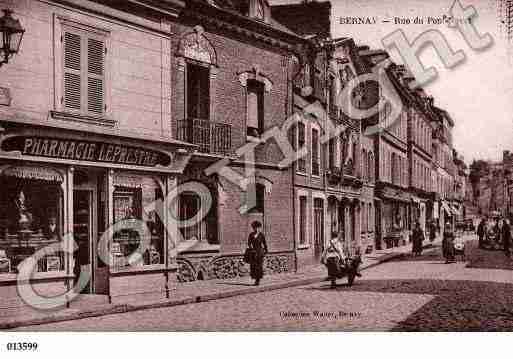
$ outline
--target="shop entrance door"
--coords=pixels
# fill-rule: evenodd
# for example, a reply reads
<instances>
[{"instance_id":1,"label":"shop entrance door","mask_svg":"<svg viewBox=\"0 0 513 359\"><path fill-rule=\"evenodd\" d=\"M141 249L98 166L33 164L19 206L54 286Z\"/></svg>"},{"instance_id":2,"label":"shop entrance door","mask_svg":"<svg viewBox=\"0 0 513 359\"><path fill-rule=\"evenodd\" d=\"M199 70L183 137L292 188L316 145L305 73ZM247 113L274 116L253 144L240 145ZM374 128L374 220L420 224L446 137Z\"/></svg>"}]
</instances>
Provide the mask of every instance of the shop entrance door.
<instances>
[{"instance_id":1,"label":"shop entrance door","mask_svg":"<svg viewBox=\"0 0 513 359\"><path fill-rule=\"evenodd\" d=\"M87 286L82 291L82 293L91 293L93 280L92 265L92 247L93 223L91 207L92 201L92 190L74 190L73 195L73 215L74 219L73 228L74 239L77 244L78 248L74 254L75 261L73 270L76 281L81 273L86 273L90 279Z\"/></svg>"},{"instance_id":2,"label":"shop entrance door","mask_svg":"<svg viewBox=\"0 0 513 359\"><path fill-rule=\"evenodd\" d=\"M76 263L82 271L86 271L90 276L90 280L88 286L84 289L83 293L108 294L108 266L98 257L98 241L100 240L99 225L99 215L106 213L101 206L105 205L104 201L100 201L102 191L100 174L89 173L81 175L82 179L75 187L73 197L74 236L78 246L76 257ZM73 271L77 274L77 268Z\"/></svg>"}]
</instances>

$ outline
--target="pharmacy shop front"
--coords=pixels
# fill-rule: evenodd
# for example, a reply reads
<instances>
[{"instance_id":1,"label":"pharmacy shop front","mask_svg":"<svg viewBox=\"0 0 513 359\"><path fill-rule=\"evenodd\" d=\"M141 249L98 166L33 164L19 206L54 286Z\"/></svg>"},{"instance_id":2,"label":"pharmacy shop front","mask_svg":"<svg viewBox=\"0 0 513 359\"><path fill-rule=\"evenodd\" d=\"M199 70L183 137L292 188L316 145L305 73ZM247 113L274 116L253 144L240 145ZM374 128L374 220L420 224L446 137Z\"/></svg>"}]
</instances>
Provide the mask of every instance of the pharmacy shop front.
<instances>
[{"instance_id":1,"label":"pharmacy shop front","mask_svg":"<svg viewBox=\"0 0 513 359\"><path fill-rule=\"evenodd\" d=\"M149 293L159 297L168 296L176 277L174 221L168 220L177 201L164 202L190 158L186 144L174 142L155 142L57 129L4 126L0 141L0 245L0 298L5 305L20 305L16 287L21 264L30 257L36 260L32 275L24 285L32 285L41 295L54 296L71 290L82 273L89 279L80 292L84 294L100 294L111 302L130 294ZM62 240L71 236L76 245L75 251L60 249L42 252L43 248L63 246L73 242ZM136 223L142 228L117 226L118 222ZM99 243L107 243L100 248Z\"/></svg>"}]
</instances>

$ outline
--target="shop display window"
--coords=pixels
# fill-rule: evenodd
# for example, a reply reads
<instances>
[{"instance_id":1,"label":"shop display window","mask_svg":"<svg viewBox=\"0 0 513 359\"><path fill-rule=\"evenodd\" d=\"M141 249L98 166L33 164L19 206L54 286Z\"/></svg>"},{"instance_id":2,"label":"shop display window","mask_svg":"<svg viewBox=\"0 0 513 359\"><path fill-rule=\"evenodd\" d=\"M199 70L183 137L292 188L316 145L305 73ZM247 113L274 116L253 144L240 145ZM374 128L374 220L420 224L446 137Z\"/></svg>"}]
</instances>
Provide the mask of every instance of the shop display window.
<instances>
[{"instance_id":1,"label":"shop display window","mask_svg":"<svg viewBox=\"0 0 513 359\"><path fill-rule=\"evenodd\" d=\"M130 219L141 224L145 228L124 228L116 231L113 237L111 252L114 268L121 268L129 266L142 266L164 264L164 225L154 209L150 209L153 203L158 203L158 199L163 199L162 189L157 181L153 177L138 175L127 175L119 174L114 177L113 210L114 223L129 220L125 223L130 223ZM141 241L145 235L149 237L149 247L138 253ZM128 257L137 258L137 252L139 260L129 263Z\"/></svg>"},{"instance_id":2,"label":"shop display window","mask_svg":"<svg viewBox=\"0 0 513 359\"><path fill-rule=\"evenodd\" d=\"M18 273L18 266L22 261L31 256L37 251L47 246L61 241L63 233L63 193L59 182L28 178L0 176L0 239L0 274ZM54 272L64 270L64 256L62 252L46 256L38 260L36 272Z\"/></svg>"},{"instance_id":3,"label":"shop display window","mask_svg":"<svg viewBox=\"0 0 513 359\"><path fill-rule=\"evenodd\" d=\"M197 193L186 191L179 195L179 218L182 222L190 219L194 217L199 213L199 217L203 219L188 226L182 226L180 230L184 240L186 241L201 242L210 245L215 245L219 244L217 233L216 199L214 196L212 205L207 214L198 212L203 210L200 197Z\"/></svg>"}]
</instances>

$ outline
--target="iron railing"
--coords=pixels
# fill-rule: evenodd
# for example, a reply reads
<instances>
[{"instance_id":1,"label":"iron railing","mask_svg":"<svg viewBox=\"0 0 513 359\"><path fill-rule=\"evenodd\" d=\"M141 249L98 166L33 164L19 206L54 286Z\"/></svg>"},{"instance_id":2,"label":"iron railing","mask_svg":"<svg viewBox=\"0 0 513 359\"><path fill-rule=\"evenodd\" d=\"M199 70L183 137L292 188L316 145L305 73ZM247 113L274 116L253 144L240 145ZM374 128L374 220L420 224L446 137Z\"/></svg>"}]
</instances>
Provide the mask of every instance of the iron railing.
<instances>
[{"instance_id":1,"label":"iron railing","mask_svg":"<svg viewBox=\"0 0 513 359\"><path fill-rule=\"evenodd\" d=\"M199 146L198 151L203 153L227 155L232 152L232 126L229 124L220 123L202 119L193 118L193 119L182 120L178 121L178 127L177 131L179 140L188 142Z\"/></svg>"}]
</instances>

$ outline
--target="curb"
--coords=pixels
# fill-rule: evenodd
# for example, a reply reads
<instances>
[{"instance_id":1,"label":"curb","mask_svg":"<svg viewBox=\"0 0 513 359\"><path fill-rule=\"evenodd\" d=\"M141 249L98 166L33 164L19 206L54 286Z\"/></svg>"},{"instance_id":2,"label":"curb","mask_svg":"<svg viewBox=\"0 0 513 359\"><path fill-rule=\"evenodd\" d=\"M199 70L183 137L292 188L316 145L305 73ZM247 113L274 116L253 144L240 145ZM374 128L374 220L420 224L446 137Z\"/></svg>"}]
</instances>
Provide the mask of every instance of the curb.
<instances>
[{"instance_id":1,"label":"curb","mask_svg":"<svg viewBox=\"0 0 513 359\"><path fill-rule=\"evenodd\" d=\"M235 290L193 297L192 296L184 299L137 305L126 304L112 305L105 309L91 310L84 310L73 313L58 314L40 318L5 322L0 324L0 330L6 330L20 327L31 326L75 320L117 314L126 313L144 310L177 306L195 303L206 302L221 299L244 295L265 292L317 283L327 281L327 276L319 276L266 285L258 287ZM373 263L360 267L362 271L392 260L406 256L409 252L403 253L392 253L384 255ZM435 243L429 243L423 246L423 249L428 249L436 247Z\"/></svg>"}]
</instances>

